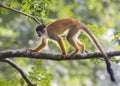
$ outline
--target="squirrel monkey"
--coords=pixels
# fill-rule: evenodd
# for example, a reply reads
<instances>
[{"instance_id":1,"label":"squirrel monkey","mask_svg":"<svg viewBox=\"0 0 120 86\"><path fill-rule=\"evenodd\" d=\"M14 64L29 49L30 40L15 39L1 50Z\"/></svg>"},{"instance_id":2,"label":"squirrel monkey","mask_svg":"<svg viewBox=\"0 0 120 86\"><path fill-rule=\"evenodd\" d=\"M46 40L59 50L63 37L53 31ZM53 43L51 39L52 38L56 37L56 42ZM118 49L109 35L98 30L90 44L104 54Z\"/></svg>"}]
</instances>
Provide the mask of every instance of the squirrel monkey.
<instances>
[{"instance_id":1,"label":"squirrel monkey","mask_svg":"<svg viewBox=\"0 0 120 86\"><path fill-rule=\"evenodd\" d=\"M115 78L114 77L113 70L112 70L110 61L108 56L105 52L103 48L99 42L98 42L96 38L90 30L81 22L77 20L68 18L66 19L61 19L56 21L52 23L47 26L43 25L45 24L39 25L36 29L36 30L38 37L42 37L42 42L39 46L34 49L30 49L30 51L35 52L37 52L42 49L47 45L47 38L57 41L60 47L62 52L62 56L64 57L68 57L66 55L66 50L61 38L61 36L66 34L67 35L66 38L68 42L72 45L75 50L69 55L72 57L73 57L79 52L80 48L82 49L82 53L86 52L85 51L85 45L77 39L80 34L81 31L86 33L88 36L93 42L99 50L103 55L105 60L105 62L107 66L107 70L110 75L111 80L114 82L116 82Z\"/></svg>"}]
</instances>

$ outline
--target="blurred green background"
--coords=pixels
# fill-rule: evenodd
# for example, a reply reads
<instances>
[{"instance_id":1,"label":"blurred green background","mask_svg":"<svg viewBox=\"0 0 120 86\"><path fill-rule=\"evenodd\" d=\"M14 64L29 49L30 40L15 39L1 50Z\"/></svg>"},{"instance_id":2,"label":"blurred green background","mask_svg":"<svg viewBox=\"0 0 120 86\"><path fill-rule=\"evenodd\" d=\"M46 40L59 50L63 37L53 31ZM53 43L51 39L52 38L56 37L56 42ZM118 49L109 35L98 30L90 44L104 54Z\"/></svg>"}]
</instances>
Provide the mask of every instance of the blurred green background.
<instances>
[{"instance_id":1,"label":"blurred green background","mask_svg":"<svg viewBox=\"0 0 120 86\"><path fill-rule=\"evenodd\" d=\"M116 50L120 49L119 43L120 44L119 38L120 36L120 0L0 0L0 4L1 3L5 6L19 10L25 13L30 14L39 18L43 20L45 24L49 24L58 19L65 18L74 18L81 21L85 23L95 35L100 42L102 44L106 51ZM18 59L13 59L16 63L20 65L28 75L30 79L34 82L38 84L38 86L113 86L106 71L106 67L103 60L93 59L85 60L77 61L79 60L67 61L60 61L40 60L26 59L16 58ZM35 47L41 42L39 38L37 36L35 32L35 29L38 24L36 22L29 18L25 16L9 10L0 7L0 50L19 49L23 50L27 50L29 48ZM0 86L27 86L26 83L15 69L8 65L8 64L0 62ZM93 52L97 50L91 42L87 37L87 36L82 33L79 37L79 41L80 40L85 43L86 47L89 52ZM112 66L114 70L117 81L120 82L120 75L119 71L120 71L119 57L115 57L111 59L113 64L112 65ZM60 53L60 50L57 44L50 41L49 40L48 46L41 52L50 53ZM73 50L64 37L63 39L65 44L67 48L68 53L69 53Z\"/></svg>"}]
</instances>

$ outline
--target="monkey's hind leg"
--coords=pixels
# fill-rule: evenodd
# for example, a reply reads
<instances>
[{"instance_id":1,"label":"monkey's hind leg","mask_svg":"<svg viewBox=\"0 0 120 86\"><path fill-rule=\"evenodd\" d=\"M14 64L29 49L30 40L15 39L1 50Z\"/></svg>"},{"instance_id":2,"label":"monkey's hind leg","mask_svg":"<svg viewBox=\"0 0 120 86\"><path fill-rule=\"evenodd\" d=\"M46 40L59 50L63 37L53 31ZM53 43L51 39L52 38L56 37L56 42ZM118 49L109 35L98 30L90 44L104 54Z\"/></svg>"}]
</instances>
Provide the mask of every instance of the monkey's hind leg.
<instances>
[{"instance_id":1,"label":"monkey's hind leg","mask_svg":"<svg viewBox=\"0 0 120 86\"><path fill-rule=\"evenodd\" d=\"M84 53L86 52L84 43L80 42L77 38L77 43L79 46L80 49L81 47L81 52Z\"/></svg>"},{"instance_id":2,"label":"monkey's hind leg","mask_svg":"<svg viewBox=\"0 0 120 86\"><path fill-rule=\"evenodd\" d=\"M75 50L71 53L71 57L73 57L78 53L80 49L78 44L77 41L77 37L79 33L79 30L73 28L73 29L70 30L67 36L67 40L71 45L71 47L72 45Z\"/></svg>"}]
</instances>

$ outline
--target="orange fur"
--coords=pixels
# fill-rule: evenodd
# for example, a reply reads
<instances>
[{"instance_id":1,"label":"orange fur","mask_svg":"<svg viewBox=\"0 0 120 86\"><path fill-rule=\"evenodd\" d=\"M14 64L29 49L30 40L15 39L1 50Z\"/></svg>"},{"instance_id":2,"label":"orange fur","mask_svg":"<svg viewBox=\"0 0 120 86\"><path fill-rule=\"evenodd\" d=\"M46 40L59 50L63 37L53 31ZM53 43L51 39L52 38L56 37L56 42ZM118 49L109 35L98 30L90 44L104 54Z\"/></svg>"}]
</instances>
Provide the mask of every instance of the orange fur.
<instances>
[{"instance_id":1,"label":"orange fur","mask_svg":"<svg viewBox=\"0 0 120 86\"><path fill-rule=\"evenodd\" d=\"M54 22L48 25L45 29L45 32L47 32L43 35L42 42L39 46L34 49L30 49L31 51L35 51L36 52L42 49L46 46L47 43L46 38L49 38L53 40L57 41L60 46L62 52L62 56L66 57L66 49L63 42L62 41L61 36L66 34L67 36L66 38L67 40L75 50L72 52L70 56L73 57L79 52L80 48L82 49L82 53L86 52L85 51L85 47L84 43L80 42L77 38L80 34L81 31L85 32L88 36L93 42L103 55L107 66L107 70L110 75L112 81L116 81L115 80L112 68L111 67L111 63L110 63L108 55L106 54L103 48L99 42L98 42L96 38L90 30L81 22L77 20L68 18L66 19L61 19Z\"/></svg>"}]
</instances>

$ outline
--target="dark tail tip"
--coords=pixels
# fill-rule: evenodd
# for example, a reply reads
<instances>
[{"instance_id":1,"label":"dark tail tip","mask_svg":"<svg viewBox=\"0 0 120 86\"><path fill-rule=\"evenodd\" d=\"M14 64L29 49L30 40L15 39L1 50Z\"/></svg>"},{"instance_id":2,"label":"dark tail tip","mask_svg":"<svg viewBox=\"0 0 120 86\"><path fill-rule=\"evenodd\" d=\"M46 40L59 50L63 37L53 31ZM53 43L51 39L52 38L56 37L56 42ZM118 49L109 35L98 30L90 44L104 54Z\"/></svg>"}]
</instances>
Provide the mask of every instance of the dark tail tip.
<instances>
[{"instance_id":1,"label":"dark tail tip","mask_svg":"<svg viewBox=\"0 0 120 86\"><path fill-rule=\"evenodd\" d=\"M107 66L107 72L109 73L111 81L114 82L116 82L116 80L114 76L114 73L111 67L109 66Z\"/></svg>"},{"instance_id":2,"label":"dark tail tip","mask_svg":"<svg viewBox=\"0 0 120 86\"><path fill-rule=\"evenodd\" d=\"M118 84L114 76L114 73L111 67L112 66L107 66L107 72L109 73L111 81L115 84L117 85L115 86L118 86Z\"/></svg>"},{"instance_id":3,"label":"dark tail tip","mask_svg":"<svg viewBox=\"0 0 120 86\"><path fill-rule=\"evenodd\" d=\"M118 84L116 80L114 75L114 71L112 70L110 61L106 59L105 58L106 65L107 69L106 67L108 73L109 73L111 81L115 84L117 85L115 86L118 86Z\"/></svg>"}]
</instances>

